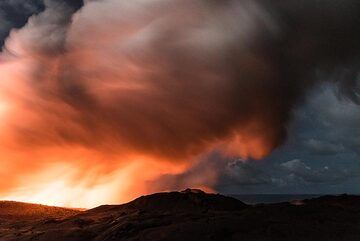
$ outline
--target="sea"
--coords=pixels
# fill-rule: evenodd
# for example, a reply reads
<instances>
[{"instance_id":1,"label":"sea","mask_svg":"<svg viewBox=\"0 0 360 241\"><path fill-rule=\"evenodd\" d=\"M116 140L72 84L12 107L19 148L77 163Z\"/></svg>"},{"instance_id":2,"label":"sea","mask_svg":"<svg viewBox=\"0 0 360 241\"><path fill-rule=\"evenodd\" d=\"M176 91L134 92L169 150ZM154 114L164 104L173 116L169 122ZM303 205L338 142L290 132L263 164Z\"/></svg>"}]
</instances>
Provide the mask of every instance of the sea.
<instances>
[{"instance_id":1,"label":"sea","mask_svg":"<svg viewBox=\"0 0 360 241\"><path fill-rule=\"evenodd\" d=\"M233 194L229 195L226 195L237 199L247 204L267 204L285 202L290 202L300 200L315 198L325 195L323 194Z\"/></svg>"}]
</instances>

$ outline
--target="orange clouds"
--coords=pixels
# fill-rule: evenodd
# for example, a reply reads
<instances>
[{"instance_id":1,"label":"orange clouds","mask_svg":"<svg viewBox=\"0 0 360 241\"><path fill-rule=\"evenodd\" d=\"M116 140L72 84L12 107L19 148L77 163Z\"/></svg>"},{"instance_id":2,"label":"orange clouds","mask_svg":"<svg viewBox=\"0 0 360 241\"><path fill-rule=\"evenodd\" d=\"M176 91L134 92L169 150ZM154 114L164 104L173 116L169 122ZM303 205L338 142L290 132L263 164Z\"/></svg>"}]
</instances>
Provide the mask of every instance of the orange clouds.
<instances>
[{"instance_id":1,"label":"orange clouds","mask_svg":"<svg viewBox=\"0 0 360 241\"><path fill-rule=\"evenodd\" d=\"M292 48L292 39L283 36L275 14L253 1L230 1L225 5L200 0L194 1L181 0L125 1L106 0L102 1L88 1L82 9L73 15L70 7L56 1L48 1L45 12L30 18L28 24L21 29L12 32L1 55L0 72L2 78L0 96L1 161L4 167L1 171L9 179L0 181L1 196L19 200L48 203L60 205L90 207L102 203L124 201L153 189L146 186L148 182L164 174L179 174L197 162L198 155L205 155L217 150L228 156L258 159L263 158L283 142L292 108L300 101L305 90L313 84L313 80L302 82L309 62L298 58L298 46L284 55L284 47ZM185 184L211 188L218 178L217 172L201 173L208 178L191 181ZM314 63L320 59L316 55L321 53L311 53L305 58ZM308 41L304 38L304 48L323 39ZM286 70L284 63L290 63Z\"/></svg>"}]
</instances>

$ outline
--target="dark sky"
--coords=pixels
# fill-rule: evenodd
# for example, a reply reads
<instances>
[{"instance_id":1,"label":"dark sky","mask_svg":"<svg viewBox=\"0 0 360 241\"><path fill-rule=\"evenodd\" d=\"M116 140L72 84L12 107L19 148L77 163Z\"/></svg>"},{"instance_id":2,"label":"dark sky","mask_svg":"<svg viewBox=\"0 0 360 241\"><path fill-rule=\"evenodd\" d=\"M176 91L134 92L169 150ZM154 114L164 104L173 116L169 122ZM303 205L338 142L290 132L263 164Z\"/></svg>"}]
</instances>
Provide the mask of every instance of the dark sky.
<instances>
[{"instance_id":1,"label":"dark sky","mask_svg":"<svg viewBox=\"0 0 360 241\"><path fill-rule=\"evenodd\" d=\"M335 86L323 84L316 89L308 96L304 105L295 110L294 120L290 127L290 135L285 144L276 150L265 160L245 163L239 162L233 164L237 172L233 173L234 168L230 169L230 175L224 178L224 185L220 186L228 192L259 193L360 193L360 110L359 106L351 102L337 98Z\"/></svg>"},{"instance_id":2,"label":"dark sky","mask_svg":"<svg viewBox=\"0 0 360 241\"><path fill-rule=\"evenodd\" d=\"M44 4L43 0L2 0L0 3L0 23L1 21L0 30L0 44L3 45L3 41L5 40L9 33L12 28L19 28L23 26L27 21L27 20L31 15L36 14L44 10ZM82 0L61 0L75 9L79 9L83 4Z\"/></svg>"},{"instance_id":3,"label":"dark sky","mask_svg":"<svg viewBox=\"0 0 360 241\"><path fill-rule=\"evenodd\" d=\"M202 165L201 168L219 168L223 169L221 180L217 186L217 190L227 193L360 193L360 106L342 97L336 92L340 90L330 83L319 83L306 97L305 102L295 109L293 120L288 128L290 134L284 145L278 148L269 156L262 160L245 162L235 159L223 160L216 154L207 161L208 165ZM44 7L41 0L1 0L0 5L0 45L6 39L11 29L23 26L31 15L41 12ZM67 0L66 2L76 9L82 6L81 1ZM177 178L182 179L192 178L191 170ZM358 74L357 83L359 89L360 78ZM360 96L358 88L354 93Z\"/></svg>"},{"instance_id":4,"label":"dark sky","mask_svg":"<svg viewBox=\"0 0 360 241\"><path fill-rule=\"evenodd\" d=\"M29 0L27 1L16 0L12 1L0 1L0 19L1 23L0 30L0 42L2 46L4 40L7 36L12 28L19 28L25 24L29 16L39 12L45 8L40 0L35 0L33 1Z\"/></svg>"}]
</instances>

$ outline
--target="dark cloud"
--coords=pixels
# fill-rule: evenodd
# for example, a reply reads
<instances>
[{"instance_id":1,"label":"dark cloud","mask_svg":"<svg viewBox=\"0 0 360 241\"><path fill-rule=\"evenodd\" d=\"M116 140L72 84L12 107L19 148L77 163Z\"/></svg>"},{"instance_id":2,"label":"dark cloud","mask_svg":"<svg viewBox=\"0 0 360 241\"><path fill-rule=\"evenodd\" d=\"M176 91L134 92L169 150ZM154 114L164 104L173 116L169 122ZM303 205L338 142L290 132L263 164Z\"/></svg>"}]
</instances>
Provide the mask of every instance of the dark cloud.
<instances>
[{"instance_id":1,"label":"dark cloud","mask_svg":"<svg viewBox=\"0 0 360 241\"><path fill-rule=\"evenodd\" d=\"M311 1L228 0L219 2L203 0L109 1L87 1L81 11L74 13L82 4L45 0L45 11L31 18L24 28L12 32L2 56L11 60L16 69L26 70L24 75L3 67L13 86L6 93L7 102L13 103L11 124L4 128L16 145L28 148L22 154L43 148L74 146L97 152L105 156L109 153L123 156L135 154L161 160L184 161L190 168L179 174L164 175L153 183L157 189L190 186L216 186L216 181L247 187L287 184L289 179L283 178L284 174L295 182L322 183L346 180L344 170L330 172L325 168L315 169L299 161L269 165L258 163L220 161L235 156L259 160L284 143L294 110L303 104L310 90L322 82L333 83L340 99L350 101L352 108L358 108L358 81L360 45L360 32L356 30L360 24L360 2L352 0L334 1L321 0ZM300 138L315 153L335 153L339 145L345 154L349 148L355 150L359 143L350 126L357 126L356 112L346 111L347 117L337 109L332 109L323 99L314 109L319 108L330 119L319 117L318 121L333 128L326 139L305 135ZM198 156L216 149L222 154L221 159L213 161L206 158L199 162ZM349 135L338 142L334 139L345 134ZM328 180L329 173L337 178ZM7 135L2 140L7 145Z\"/></svg>"},{"instance_id":2,"label":"dark cloud","mask_svg":"<svg viewBox=\"0 0 360 241\"><path fill-rule=\"evenodd\" d=\"M38 14L43 11L44 11L47 5L51 4L51 2L58 3L58 4L65 3L75 11L80 8L83 4L83 0L61 0L57 1L49 0L2 0L0 3L0 19L1 23L0 28L0 46L2 46L6 38L11 30L15 28L16 29L23 27L27 22L29 17L33 15Z\"/></svg>"},{"instance_id":3,"label":"dark cloud","mask_svg":"<svg viewBox=\"0 0 360 241\"><path fill-rule=\"evenodd\" d=\"M283 163L280 166L285 172L287 174L283 180L284 183L293 184L292 181L298 182L302 181L309 184L320 183L334 184L338 184L347 180L351 178L358 177L360 176L360 169L358 168L351 169L343 168L337 168L326 166L320 167L322 168L315 169L307 165L302 161L298 159L294 159L294 160Z\"/></svg>"},{"instance_id":4,"label":"dark cloud","mask_svg":"<svg viewBox=\"0 0 360 241\"><path fill-rule=\"evenodd\" d=\"M76 10L80 9L83 5L83 3L84 5L83 0L61 0L63 1L68 5L74 9L75 10Z\"/></svg>"},{"instance_id":5,"label":"dark cloud","mask_svg":"<svg viewBox=\"0 0 360 241\"><path fill-rule=\"evenodd\" d=\"M214 186L217 181L219 177L219 173L223 173L226 162L222 162L222 158L216 154L211 157L205 157L201 160L194 164L184 172L177 174L164 174L160 176L153 180L149 180L147 184L148 190L150 192L158 191L175 190L182 190L189 187L198 188L204 188Z\"/></svg>"},{"instance_id":6,"label":"dark cloud","mask_svg":"<svg viewBox=\"0 0 360 241\"><path fill-rule=\"evenodd\" d=\"M322 155L331 155L338 154L344 152L345 149L343 145L341 144L336 144L325 141L318 140L314 139L310 139L310 140L305 141L304 146L311 152L315 154Z\"/></svg>"},{"instance_id":7,"label":"dark cloud","mask_svg":"<svg viewBox=\"0 0 360 241\"><path fill-rule=\"evenodd\" d=\"M358 104L343 98L338 98L337 87L332 84L321 84L308 95L305 103L299 108L295 110L294 121L289 129L291 134L285 145L281 147L259 164L257 166L270 181L266 184L262 185L256 185L250 188L242 185L237 186L225 185L219 184L219 189L228 193L326 193L359 193L360 173L360 157L359 153L360 135L360 110Z\"/></svg>"},{"instance_id":8,"label":"dark cloud","mask_svg":"<svg viewBox=\"0 0 360 241\"><path fill-rule=\"evenodd\" d=\"M314 167L301 160L297 159L280 163L281 164L271 163L255 162L240 160L226 160L216 155L214 155L188 169L185 173L170 175L164 175L148 183L151 190L180 190L190 186L194 187L211 186L215 184L215 190L227 193L280 193L284 191L288 193L298 192L307 194L309 185L318 193L324 192L323 186L341 185L346 182L360 177L360 165L346 166L339 166L329 163L327 165Z\"/></svg>"},{"instance_id":9,"label":"dark cloud","mask_svg":"<svg viewBox=\"0 0 360 241\"><path fill-rule=\"evenodd\" d=\"M0 2L0 19L1 23L0 28L0 46L2 46L4 40L9 33L12 28L20 28L26 23L28 18L32 15L41 12L44 8L42 0L4 0Z\"/></svg>"},{"instance_id":10,"label":"dark cloud","mask_svg":"<svg viewBox=\"0 0 360 241\"><path fill-rule=\"evenodd\" d=\"M331 154L351 152L360 153L358 152L360 145L360 106L353 102L337 98L337 89L335 89L333 85L324 85L316 89L307 101L307 108L305 116L303 116L299 113L296 114L299 120L303 122L302 133L301 139L305 142L305 146L309 148L309 151L319 152L333 152Z\"/></svg>"},{"instance_id":11,"label":"dark cloud","mask_svg":"<svg viewBox=\"0 0 360 241\"><path fill-rule=\"evenodd\" d=\"M174 1L170 4L165 1L124 3L116 1L89 1L75 19L69 30L64 22L72 15L55 8L58 2L47 1L49 9L31 22L31 37L25 35L24 46L35 54L43 54L31 86L40 100L33 111L40 117L40 122L53 122L52 130L40 128L46 126L42 123L30 126L25 135L19 134L29 144L40 146L51 143L68 142L106 150L111 146L112 150L124 147L145 153L181 159L204 152L215 142L226 142L224 151L245 157L261 158L283 143L292 111L304 98L305 94L319 79L317 74L325 76L346 71L346 78L337 78L331 81L345 83L352 91L353 75L358 71L360 34L354 30L359 24L358 11L360 7L358 1L342 1L341 6L328 1L303 2L293 1L270 2L266 1L226 1L220 4L206 1ZM50 86L42 69L53 69L53 58L59 58L58 72ZM67 116L62 109L56 110L48 102L68 105L74 115ZM49 114L57 112L58 120L49 120ZM73 124L66 126L62 117ZM63 44L67 45L59 48L59 43ZM80 127L75 129L68 126Z\"/></svg>"},{"instance_id":12,"label":"dark cloud","mask_svg":"<svg viewBox=\"0 0 360 241\"><path fill-rule=\"evenodd\" d=\"M256 185L260 185L267 184L271 182L271 176L263 169L261 165L259 165L255 162L247 162L243 160L235 160L227 163L224 174L222 178L228 182L228 185L236 185L240 186Z\"/></svg>"},{"instance_id":13,"label":"dark cloud","mask_svg":"<svg viewBox=\"0 0 360 241\"><path fill-rule=\"evenodd\" d=\"M280 190L285 187L299 186L303 185L305 191L307 185L320 184L331 185L336 184L340 184L355 178L360 177L360 166L353 166L352 168L346 167L339 167L331 165L328 165L316 167L312 167L301 160L297 159L296 159L278 164L272 164L265 166L263 164L240 161L230 162L230 165L236 165L227 171L222 173L222 180L225 180L229 183L226 185L233 185L240 191L243 187L247 188L252 184L254 189L268 186L266 187L271 187L272 192L277 189Z\"/></svg>"}]
</instances>

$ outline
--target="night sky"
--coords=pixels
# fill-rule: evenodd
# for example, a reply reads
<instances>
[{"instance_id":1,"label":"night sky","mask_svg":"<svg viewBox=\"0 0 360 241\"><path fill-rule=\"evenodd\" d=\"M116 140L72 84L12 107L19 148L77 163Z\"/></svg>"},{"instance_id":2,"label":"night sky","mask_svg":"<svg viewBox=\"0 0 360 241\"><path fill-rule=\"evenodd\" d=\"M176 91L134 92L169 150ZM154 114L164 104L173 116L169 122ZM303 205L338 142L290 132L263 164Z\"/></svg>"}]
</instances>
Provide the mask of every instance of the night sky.
<instances>
[{"instance_id":1,"label":"night sky","mask_svg":"<svg viewBox=\"0 0 360 241\"><path fill-rule=\"evenodd\" d=\"M126 110L136 109L139 104L136 94L131 98L115 98L118 103L128 101L123 109L112 105L104 107L100 104L96 103L81 84L75 84L78 79L84 81L87 64L73 72L73 64L63 65L60 89L46 92L47 85L41 86L34 82L30 83L38 93L47 93L40 96L52 103L64 102L83 114L79 123L83 123L93 135L87 135L75 137L65 128L59 127L59 138L40 134L45 143L52 142L59 146L64 145L63 141L95 149L100 152L111 152L111 148L96 145L91 142L98 138L112 144L116 138L111 133L104 137L102 133L107 132L106 125L123 138L136 150L166 159L173 156L176 161L186 158L194 159L192 152L198 154L194 162L180 173L176 171L168 173L163 171L154 179L145 181L149 187L146 192L182 188L187 186L206 187L221 193L256 194L260 193L273 194L286 194L290 193L307 194L349 193L360 194L360 83L358 46L359 31L353 28L359 20L358 16L351 19L352 13L347 14L349 6L360 8L356 1L346 1L343 7L341 1L329 0L324 10L329 12L315 18L316 14L304 12L307 7L315 12L321 1L316 2L314 9L311 4L297 5L299 13L283 4L271 13L284 25L266 26L265 13L256 12L249 4L249 9L260 16L265 23L258 25L265 29L253 43L244 46L247 51L229 44L230 48L236 49L236 54L223 57L224 66L235 64L251 68L255 65L266 73L266 78L280 88L289 88L288 92L284 94L276 88L270 85L264 89L254 84L261 96L270 101L259 100L240 91L238 95L229 89L229 98L220 96L226 117L222 118L215 118L210 115L197 117L210 125L196 130L192 121L184 125L151 115L152 108L143 108L141 113L145 113L150 123L136 128L131 125L125 134L117 129L117 123L129 123L122 119ZM0 43L6 51L5 42L7 38L25 26L30 16L41 14L48 6L53 7L53 1L31 0L1 0L0 5ZM262 151L242 150L233 154L233 147L218 147L205 152L195 150L203 150L206 143L222 138L228 126L239 128L233 123L232 118L239 120L240 125L246 125L253 116L257 120L261 117L265 119L260 121L260 126L264 127L264 136L261 140ZM189 102L194 101L199 104L198 109L209 108L215 113L221 113L216 106L212 89L198 92L200 97L193 97L188 88L189 82L186 86L163 84L158 90L160 94L147 97L151 100L157 98L154 104L166 109L160 102L164 99L173 101L168 106L177 107L182 101L182 95L189 97ZM209 66L186 63L180 58L187 60L187 55L177 52L177 46L184 46L171 39L183 36L169 27L163 41L169 41L164 55L156 54L167 61L164 67L172 70L178 76L191 79L198 77L181 71L178 66L167 63L181 63L191 71L200 69L199 73ZM126 52L134 62L140 62L147 66L149 59L137 57L143 55L154 56L151 51L161 52L163 47L156 42L150 50L139 47L142 43L136 39L131 46L134 52ZM55 50L47 46L38 52L50 59L67 51L64 43L59 43ZM325 29L321 29L329 16L341 17L348 14L350 19L345 19L343 26ZM297 42L296 37L307 35L319 42L313 49L304 44L304 49L293 47ZM156 128L165 129L175 137L174 130L194 131L171 141L164 135L154 135ZM97 50L96 39L102 41L107 38L114 44L113 36L104 34L86 39L86 48ZM261 82L262 75L253 76L252 72L236 71L230 67L224 67L218 71L233 71L231 77L245 76ZM63 11L70 16L83 7L82 1L63 1L67 10ZM86 29L80 24L70 32L73 49L78 50L74 46L83 44L81 38L76 38L76 31L83 31L86 35ZM76 20L83 24L86 20L100 29L113 24L111 21L100 19L102 25L91 18L80 17ZM48 105L33 109L51 126L51 120L46 113ZM115 174L110 171L115 165L103 165L97 176L105 173L113 178ZM308 73L304 73L310 66L315 70L311 73L317 80L310 83L301 80L307 78ZM171 91L172 87L177 88L178 96L168 97L159 91ZM37 130L31 131L22 126L21 136L37 135ZM109 110L120 121L108 120L106 114ZM144 118L136 112L131 112L128 118ZM25 140L25 143L34 142L38 145L47 145L34 139ZM62 27L73 24L69 19L61 21ZM282 30L286 35L279 37L271 37L270 33L278 34ZM224 128L212 131L221 122L226 123ZM207 95L211 97L208 101L210 107L203 107ZM132 130L151 128L152 130L138 133ZM237 85L233 88L253 88L249 85ZM262 1L264 5L272 9L270 1ZM111 62L112 58L117 59L104 50L110 57L103 60ZM252 99L249 105L243 105L245 99ZM276 11L285 11L284 15L276 15ZM230 150L231 154L223 154L223 149ZM28 170L41 168L40 163ZM248 55L247 61L237 55ZM258 140L246 131L244 135ZM200 55L199 59L207 64L206 59ZM165 81L154 74L156 81ZM318 70L317 63L327 71ZM163 147L156 148L158 139ZM219 37L219 41L234 41ZM225 111L231 113L240 108L239 113L229 114ZM276 82L279 75L285 80ZM246 37L235 36L245 42ZM46 72L46 64L39 73ZM93 76L102 75L97 72L91 72ZM294 81L285 82L294 75ZM190 137L200 141L189 142ZM305 36L298 44L309 39ZM256 111L249 111L250 108L260 108ZM8 158L0 156L0 162ZM22 184L13 183L12 188ZM106 71L112 74L107 64ZM86 5L91 5L92 1L87 1ZM320 26L312 25L312 20ZM104 121L104 126L96 123ZM194 88L203 88L202 84ZM196 115L192 111L188 116ZM98 113L102 118L94 117ZM113 203L117 199L108 199ZM70 75L65 68L70 68ZM83 174L86 168L81 167ZM59 12L59 20L63 13ZM95 91L103 91L100 87ZM277 99L282 93L284 97ZM171 56L177 56L174 61ZM269 77L273 72L275 77ZM159 125L151 123L158 121ZM143 141L137 140L143 136ZM182 121L187 122L185 116ZM266 103L270 106L268 111ZM274 126L275 132L270 128ZM69 59L74 58L72 54Z\"/></svg>"}]
</instances>

